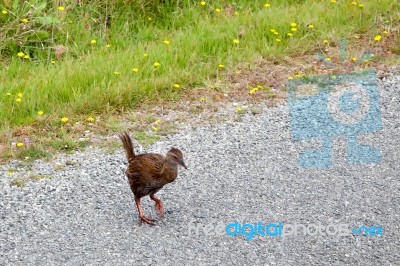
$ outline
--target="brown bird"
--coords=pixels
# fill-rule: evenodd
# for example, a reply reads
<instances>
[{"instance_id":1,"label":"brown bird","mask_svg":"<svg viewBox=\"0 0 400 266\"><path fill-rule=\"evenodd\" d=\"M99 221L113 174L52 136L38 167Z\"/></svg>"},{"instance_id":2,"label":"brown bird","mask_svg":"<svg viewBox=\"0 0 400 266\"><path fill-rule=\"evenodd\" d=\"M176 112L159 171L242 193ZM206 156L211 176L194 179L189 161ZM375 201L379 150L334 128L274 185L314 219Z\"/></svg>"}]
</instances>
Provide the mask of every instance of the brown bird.
<instances>
[{"instance_id":1,"label":"brown bird","mask_svg":"<svg viewBox=\"0 0 400 266\"><path fill-rule=\"evenodd\" d=\"M151 199L155 202L156 213L161 217L163 217L164 211L162 201L154 195L165 185L172 182L177 178L179 164L187 169L187 168L184 162L182 152L176 148L171 148L165 156L153 153L142 154L136 155L133 148L132 140L127 132L122 132L119 136L123 144L129 165L125 173L128 178L129 184L134 196L139 215L139 219L140 223L144 222L148 224L153 224L155 220L145 216L141 207L140 199L145 196L149 195Z\"/></svg>"}]
</instances>

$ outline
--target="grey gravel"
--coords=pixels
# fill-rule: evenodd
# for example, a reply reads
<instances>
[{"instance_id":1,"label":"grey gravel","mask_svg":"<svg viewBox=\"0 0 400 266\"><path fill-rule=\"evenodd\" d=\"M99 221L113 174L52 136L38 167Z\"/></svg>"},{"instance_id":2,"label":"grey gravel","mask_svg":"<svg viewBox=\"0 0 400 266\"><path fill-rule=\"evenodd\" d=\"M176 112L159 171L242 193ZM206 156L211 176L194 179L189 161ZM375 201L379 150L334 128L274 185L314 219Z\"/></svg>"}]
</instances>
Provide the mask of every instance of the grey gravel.
<instances>
[{"instance_id":1,"label":"grey gravel","mask_svg":"<svg viewBox=\"0 0 400 266\"><path fill-rule=\"evenodd\" d=\"M68 155L63 155L50 162L40 161L28 166L15 161L2 167L0 182L0 265L267 265L400 265L400 184L399 180L400 144L400 76L382 78L379 90L382 116L384 127L381 132L360 136L364 142L375 145L381 150L383 158L380 164L356 165L346 163L345 138L335 138L334 143L334 167L330 169L301 169L297 165L298 152L311 144L295 142L291 140L288 106L284 104L278 107L266 109L259 115L245 114L240 122L229 122L215 126L187 127L148 148L147 151L163 153L175 145L184 151L188 170L181 169L178 179L158 193L165 205L167 215L154 226L145 225L139 226L136 208L125 176L126 160L122 148L113 154L94 148ZM257 237L247 242L243 236L209 235L188 230L188 224L230 223L235 221L253 223L261 221L266 224L275 222L313 224L347 223L353 227L379 225L384 229L384 236L325 236ZM11 182L17 175L34 174L49 177L22 187L10 186ZM153 203L145 197L143 207L146 214L156 218ZM18 170L10 176L5 172L11 169ZM140 146L137 151L144 151Z\"/></svg>"}]
</instances>

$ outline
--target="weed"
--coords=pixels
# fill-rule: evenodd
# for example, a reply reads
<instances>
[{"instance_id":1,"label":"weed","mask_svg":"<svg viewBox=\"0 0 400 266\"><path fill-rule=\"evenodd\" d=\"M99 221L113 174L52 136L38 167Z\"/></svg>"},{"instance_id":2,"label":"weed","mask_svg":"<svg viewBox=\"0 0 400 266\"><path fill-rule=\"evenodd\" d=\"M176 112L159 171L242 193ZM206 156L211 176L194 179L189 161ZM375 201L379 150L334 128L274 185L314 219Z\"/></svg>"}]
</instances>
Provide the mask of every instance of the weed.
<instances>
[{"instance_id":1,"label":"weed","mask_svg":"<svg viewBox=\"0 0 400 266\"><path fill-rule=\"evenodd\" d=\"M29 178L29 180L36 182L44 179L51 179L54 177L50 176L34 175L30 175Z\"/></svg>"},{"instance_id":2,"label":"weed","mask_svg":"<svg viewBox=\"0 0 400 266\"><path fill-rule=\"evenodd\" d=\"M51 157L51 154L49 152L45 151L41 145L37 146L35 146L27 147L23 149L18 149L15 155L15 157L21 159L25 159L34 160L42 158L47 158Z\"/></svg>"},{"instance_id":3,"label":"weed","mask_svg":"<svg viewBox=\"0 0 400 266\"><path fill-rule=\"evenodd\" d=\"M146 147L147 147L154 143L160 139L160 136L154 134L150 134L143 132L138 132L136 135L136 140L142 145Z\"/></svg>"},{"instance_id":4,"label":"weed","mask_svg":"<svg viewBox=\"0 0 400 266\"><path fill-rule=\"evenodd\" d=\"M26 182L22 180L18 179L15 179L11 181L11 185L13 186L22 187L26 186Z\"/></svg>"}]
</instances>

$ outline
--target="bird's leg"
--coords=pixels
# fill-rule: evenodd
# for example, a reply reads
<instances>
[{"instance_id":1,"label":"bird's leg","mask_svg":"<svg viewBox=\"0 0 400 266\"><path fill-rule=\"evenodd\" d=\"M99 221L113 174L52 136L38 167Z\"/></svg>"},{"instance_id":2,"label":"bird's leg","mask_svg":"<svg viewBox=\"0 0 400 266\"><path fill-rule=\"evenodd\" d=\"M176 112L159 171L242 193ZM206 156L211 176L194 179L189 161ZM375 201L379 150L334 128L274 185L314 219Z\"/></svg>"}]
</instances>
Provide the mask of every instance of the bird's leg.
<instances>
[{"instance_id":1,"label":"bird's leg","mask_svg":"<svg viewBox=\"0 0 400 266\"><path fill-rule=\"evenodd\" d=\"M154 202L155 200L155 205L156 213L161 217L165 216L164 215L164 210L162 201L156 197L155 197L154 193L153 195L150 195L150 197Z\"/></svg>"},{"instance_id":2,"label":"bird's leg","mask_svg":"<svg viewBox=\"0 0 400 266\"><path fill-rule=\"evenodd\" d=\"M146 222L145 223L153 225L155 221L154 219L149 218L145 216L144 217L143 211L141 207L140 198L135 197L135 201L139 214L139 219L140 225L142 222Z\"/></svg>"}]
</instances>

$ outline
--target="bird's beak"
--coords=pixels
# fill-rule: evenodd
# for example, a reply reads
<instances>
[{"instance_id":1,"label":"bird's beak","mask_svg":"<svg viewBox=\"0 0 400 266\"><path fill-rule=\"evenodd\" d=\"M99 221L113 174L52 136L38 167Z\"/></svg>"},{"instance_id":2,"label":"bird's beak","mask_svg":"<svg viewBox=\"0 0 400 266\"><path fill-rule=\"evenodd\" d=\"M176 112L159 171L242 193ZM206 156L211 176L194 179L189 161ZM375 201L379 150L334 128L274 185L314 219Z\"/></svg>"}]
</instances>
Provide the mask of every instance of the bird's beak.
<instances>
[{"instance_id":1,"label":"bird's beak","mask_svg":"<svg viewBox=\"0 0 400 266\"><path fill-rule=\"evenodd\" d=\"M187 169L187 167L182 159L181 159L177 162L186 169Z\"/></svg>"}]
</instances>

